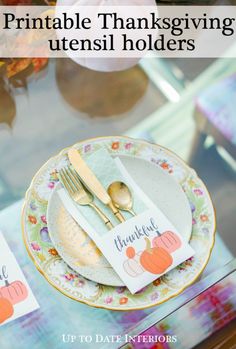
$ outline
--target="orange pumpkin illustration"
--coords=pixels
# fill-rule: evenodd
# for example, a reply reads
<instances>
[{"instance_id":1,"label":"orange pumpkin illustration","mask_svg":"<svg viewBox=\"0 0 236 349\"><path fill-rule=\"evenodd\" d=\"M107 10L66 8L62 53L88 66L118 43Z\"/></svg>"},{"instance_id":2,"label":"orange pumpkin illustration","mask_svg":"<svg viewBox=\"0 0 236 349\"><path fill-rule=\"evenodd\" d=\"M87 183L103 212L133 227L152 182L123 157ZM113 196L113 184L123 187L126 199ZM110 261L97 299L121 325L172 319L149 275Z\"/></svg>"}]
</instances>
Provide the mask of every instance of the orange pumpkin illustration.
<instances>
[{"instance_id":1,"label":"orange pumpkin illustration","mask_svg":"<svg viewBox=\"0 0 236 349\"><path fill-rule=\"evenodd\" d=\"M128 247L126 250L126 254L129 259L131 259L135 257L135 249L132 247Z\"/></svg>"},{"instance_id":2,"label":"orange pumpkin illustration","mask_svg":"<svg viewBox=\"0 0 236 349\"><path fill-rule=\"evenodd\" d=\"M152 242L153 247L160 247L164 249L170 253L174 252L176 250L181 247L181 243L182 244L180 239L176 234L171 231L167 231L162 234L158 233L158 236L153 239Z\"/></svg>"},{"instance_id":3,"label":"orange pumpkin illustration","mask_svg":"<svg viewBox=\"0 0 236 349\"><path fill-rule=\"evenodd\" d=\"M151 248L151 244L149 239L145 238L147 246L146 245L146 250L143 251L140 257L140 262L143 268L147 271L153 274L162 274L167 268L171 266L173 259L169 253L164 249L160 247L155 247Z\"/></svg>"},{"instance_id":4,"label":"orange pumpkin illustration","mask_svg":"<svg viewBox=\"0 0 236 349\"><path fill-rule=\"evenodd\" d=\"M0 324L4 322L11 317L14 313L14 309L12 304L8 299L4 298L0 298Z\"/></svg>"},{"instance_id":5,"label":"orange pumpkin illustration","mask_svg":"<svg viewBox=\"0 0 236 349\"><path fill-rule=\"evenodd\" d=\"M28 292L26 286L20 281L15 281L11 283L9 283L6 279L5 281L5 286L0 288L0 297L4 298L10 301L13 305L20 302L24 301L27 297L28 296Z\"/></svg>"}]
</instances>

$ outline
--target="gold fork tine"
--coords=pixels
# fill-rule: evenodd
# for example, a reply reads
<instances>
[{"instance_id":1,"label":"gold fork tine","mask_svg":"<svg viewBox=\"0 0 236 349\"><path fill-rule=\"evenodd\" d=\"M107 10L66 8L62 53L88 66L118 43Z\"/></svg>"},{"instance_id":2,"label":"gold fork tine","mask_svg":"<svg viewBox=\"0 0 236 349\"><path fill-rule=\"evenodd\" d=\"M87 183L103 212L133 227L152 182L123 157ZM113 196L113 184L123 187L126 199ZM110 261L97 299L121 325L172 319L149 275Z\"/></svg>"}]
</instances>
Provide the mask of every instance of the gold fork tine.
<instances>
[{"instance_id":1,"label":"gold fork tine","mask_svg":"<svg viewBox=\"0 0 236 349\"><path fill-rule=\"evenodd\" d=\"M71 170L72 170L75 177L80 181L81 181L81 180L77 172L74 168L71 168Z\"/></svg>"},{"instance_id":2,"label":"gold fork tine","mask_svg":"<svg viewBox=\"0 0 236 349\"><path fill-rule=\"evenodd\" d=\"M71 187L71 186L67 180L67 177L65 173L64 169L62 169L59 171L59 175L61 179L63 185L67 190L70 195L73 195L73 191L74 192L72 188Z\"/></svg>"},{"instance_id":3,"label":"gold fork tine","mask_svg":"<svg viewBox=\"0 0 236 349\"><path fill-rule=\"evenodd\" d=\"M72 170L69 166L68 171L73 179L76 186L77 186L77 190L81 190L84 189L81 183L79 178L76 174L75 170Z\"/></svg>"},{"instance_id":4,"label":"gold fork tine","mask_svg":"<svg viewBox=\"0 0 236 349\"><path fill-rule=\"evenodd\" d=\"M59 171L59 177L60 181L67 190L68 191L70 192L70 190L69 186L68 186L65 178L64 175L63 169L62 169L60 170Z\"/></svg>"},{"instance_id":5,"label":"gold fork tine","mask_svg":"<svg viewBox=\"0 0 236 349\"><path fill-rule=\"evenodd\" d=\"M71 174L68 169L67 167L66 169L64 169L67 179L70 183L72 188L73 188L73 191L78 191L78 189L74 180L72 176L71 175Z\"/></svg>"},{"instance_id":6,"label":"gold fork tine","mask_svg":"<svg viewBox=\"0 0 236 349\"><path fill-rule=\"evenodd\" d=\"M63 185L68 192L71 197L77 204L82 205L87 205L94 209L103 221L109 230L113 228L113 226L109 219L93 201L93 195L84 188L80 181L79 177L75 175L75 174L71 168L67 167L66 168L62 168L59 172L59 177Z\"/></svg>"}]
</instances>

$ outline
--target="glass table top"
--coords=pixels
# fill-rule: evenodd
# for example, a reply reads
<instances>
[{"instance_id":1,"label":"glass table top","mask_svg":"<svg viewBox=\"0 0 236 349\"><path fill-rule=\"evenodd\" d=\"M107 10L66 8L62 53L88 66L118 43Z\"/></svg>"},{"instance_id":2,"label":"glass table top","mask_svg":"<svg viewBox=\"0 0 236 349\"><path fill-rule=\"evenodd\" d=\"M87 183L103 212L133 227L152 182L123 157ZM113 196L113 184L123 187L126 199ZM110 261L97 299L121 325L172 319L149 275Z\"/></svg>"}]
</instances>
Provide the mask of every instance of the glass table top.
<instances>
[{"instance_id":1,"label":"glass table top","mask_svg":"<svg viewBox=\"0 0 236 349\"><path fill-rule=\"evenodd\" d=\"M29 77L25 88L15 88L6 83L3 90L0 89L0 208L3 208L18 198L22 197L33 175L47 159L64 148L83 139L107 135L119 135L142 120L166 102L166 98L156 87L151 84L149 79L142 69L137 66L124 72L112 73L101 73L89 70L77 65L68 59L58 59L50 61L48 66L38 74Z\"/></svg>"},{"instance_id":2,"label":"glass table top","mask_svg":"<svg viewBox=\"0 0 236 349\"><path fill-rule=\"evenodd\" d=\"M83 139L100 136L122 134L144 120L151 114L173 99L173 94L179 98L179 91L185 87L188 83L209 65L209 60L201 60L191 65L189 61L186 65L186 77L182 69L182 60L159 60L154 57L143 60L141 64L123 72L103 73L92 71L82 67L67 59L50 60L49 64L38 73L34 74L26 69L22 71L17 79L4 80L0 74L0 209L21 198L28 186L33 175L47 159L66 147ZM23 85L24 87L14 87Z\"/></svg>"}]
</instances>

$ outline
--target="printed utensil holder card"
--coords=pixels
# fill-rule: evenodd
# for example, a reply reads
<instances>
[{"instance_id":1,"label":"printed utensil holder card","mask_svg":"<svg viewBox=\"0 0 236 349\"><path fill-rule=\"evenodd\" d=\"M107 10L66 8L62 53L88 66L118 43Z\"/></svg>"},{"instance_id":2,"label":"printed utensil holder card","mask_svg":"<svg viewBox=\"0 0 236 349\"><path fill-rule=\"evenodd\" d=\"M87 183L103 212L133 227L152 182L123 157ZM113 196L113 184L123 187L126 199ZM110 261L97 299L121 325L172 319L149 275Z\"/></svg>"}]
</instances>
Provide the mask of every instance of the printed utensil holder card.
<instances>
[{"instance_id":1,"label":"printed utensil holder card","mask_svg":"<svg viewBox=\"0 0 236 349\"><path fill-rule=\"evenodd\" d=\"M133 294L194 255L194 251L164 214L147 196L134 181L127 171L119 158L114 159L116 160L111 159L113 166L116 166L122 177L123 182L126 183L134 194L135 199L141 201L144 209L135 216L130 216L124 223L118 223L111 231L104 228L105 233L96 229L96 224L91 220L87 219L83 213L83 209L72 200L64 189L60 189L58 193L65 207L70 214L86 232L95 243L130 291Z\"/></svg>"},{"instance_id":2,"label":"printed utensil holder card","mask_svg":"<svg viewBox=\"0 0 236 349\"><path fill-rule=\"evenodd\" d=\"M1 232L0 233L0 326L5 324L20 317L29 313L39 308L39 306L24 276L22 271Z\"/></svg>"}]
</instances>

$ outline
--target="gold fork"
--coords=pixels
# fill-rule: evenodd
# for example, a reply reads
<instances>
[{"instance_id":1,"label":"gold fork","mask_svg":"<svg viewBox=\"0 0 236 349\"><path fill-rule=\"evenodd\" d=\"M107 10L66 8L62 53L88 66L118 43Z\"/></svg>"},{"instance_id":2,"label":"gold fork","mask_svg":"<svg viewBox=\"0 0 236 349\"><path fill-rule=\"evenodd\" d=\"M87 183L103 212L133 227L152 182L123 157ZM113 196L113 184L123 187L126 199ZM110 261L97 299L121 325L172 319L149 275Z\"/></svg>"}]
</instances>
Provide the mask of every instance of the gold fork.
<instances>
[{"instance_id":1,"label":"gold fork","mask_svg":"<svg viewBox=\"0 0 236 349\"><path fill-rule=\"evenodd\" d=\"M69 167L65 168L64 168L59 171L59 176L61 181L63 185L66 189L73 200L78 204L84 206L89 206L94 209L103 221L107 227L108 229L112 229L113 225L109 219L100 209L94 202L94 198L92 194L83 186L77 174L74 170Z\"/></svg>"}]
</instances>

